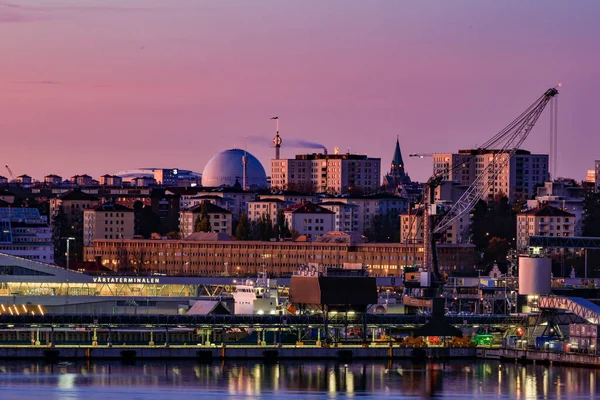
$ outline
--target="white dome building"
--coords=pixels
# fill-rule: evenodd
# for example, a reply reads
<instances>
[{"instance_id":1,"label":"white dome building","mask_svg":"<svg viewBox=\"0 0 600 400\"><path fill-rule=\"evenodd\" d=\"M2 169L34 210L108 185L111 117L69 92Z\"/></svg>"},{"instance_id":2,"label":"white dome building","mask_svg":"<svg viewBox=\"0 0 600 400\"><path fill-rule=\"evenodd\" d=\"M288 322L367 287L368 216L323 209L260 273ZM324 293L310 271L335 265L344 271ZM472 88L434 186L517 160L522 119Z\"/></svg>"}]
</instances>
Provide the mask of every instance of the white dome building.
<instances>
[{"instance_id":1,"label":"white dome building","mask_svg":"<svg viewBox=\"0 0 600 400\"><path fill-rule=\"evenodd\" d=\"M202 175L202 186L207 187L232 187L236 185L236 181L240 186L243 184L243 162L244 150L238 149L230 149L219 153L209 160L204 169ZM246 151L247 163L247 170L246 183L249 188L267 188L267 179L265 171L259 160L251 154Z\"/></svg>"}]
</instances>

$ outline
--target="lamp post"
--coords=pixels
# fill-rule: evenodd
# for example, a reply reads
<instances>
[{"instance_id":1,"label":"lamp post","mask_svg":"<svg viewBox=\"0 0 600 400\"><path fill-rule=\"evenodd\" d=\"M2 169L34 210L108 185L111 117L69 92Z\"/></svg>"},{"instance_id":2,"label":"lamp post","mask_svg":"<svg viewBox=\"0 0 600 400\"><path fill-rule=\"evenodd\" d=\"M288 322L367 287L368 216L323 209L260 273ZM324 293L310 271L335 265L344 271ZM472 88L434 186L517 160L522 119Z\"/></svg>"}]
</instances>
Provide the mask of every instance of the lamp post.
<instances>
[{"instance_id":1,"label":"lamp post","mask_svg":"<svg viewBox=\"0 0 600 400\"><path fill-rule=\"evenodd\" d=\"M73 237L63 237L62 239L66 240L66 266L65 273L66 287L65 306L69 303L68 298L68 273L69 269L70 253L70 241L75 240L75 238Z\"/></svg>"},{"instance_id":2,"label":"lamp post","mask_svg":"<svg viewBox=\"0 0 600 400\"><path fill-rule=\"evenodd\" d=\"M66 241L66 269L69 270L70 252L70 241L74 241L76 239L73 237L66 237L62 239L65 239Z\"/></svg>"}]
</instances>

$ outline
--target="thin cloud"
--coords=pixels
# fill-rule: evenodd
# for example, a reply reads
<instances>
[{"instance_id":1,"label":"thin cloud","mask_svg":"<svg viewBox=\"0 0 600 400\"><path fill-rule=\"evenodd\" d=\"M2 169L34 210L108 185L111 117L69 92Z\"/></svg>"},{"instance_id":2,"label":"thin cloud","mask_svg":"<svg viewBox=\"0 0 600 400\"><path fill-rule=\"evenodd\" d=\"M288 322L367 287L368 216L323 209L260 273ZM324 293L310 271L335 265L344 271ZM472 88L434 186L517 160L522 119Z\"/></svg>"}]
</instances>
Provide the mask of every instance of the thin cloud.
<instances>
[{"instance_id":1,"label":"thin cloud","mask_svg":"<svg viewBox=\"0 0 600 400\"><path fill-rule=\"evenodd\" d=\"M26 6L19 4L8 2L0 2L0 7L15 9L26 11L40 11L44 12L63 11L137 11L146 10L150 8L144 7L114 6L108 5L95 5L81 6L83 5L65 6L58 5L52 6Z\"/></svg>"},{"instance_id":2,"label":"thin cloud","mask_svg":"<svg viewBox=\"0 0 600 400\"><path fill-rule=\"evenodd\" d=\"M27 81L15 81L12 83L27 84L33 84L52 85L68 85L69 83L59 81L47 80L31 80Z\"/></svg>"}]
</instances>

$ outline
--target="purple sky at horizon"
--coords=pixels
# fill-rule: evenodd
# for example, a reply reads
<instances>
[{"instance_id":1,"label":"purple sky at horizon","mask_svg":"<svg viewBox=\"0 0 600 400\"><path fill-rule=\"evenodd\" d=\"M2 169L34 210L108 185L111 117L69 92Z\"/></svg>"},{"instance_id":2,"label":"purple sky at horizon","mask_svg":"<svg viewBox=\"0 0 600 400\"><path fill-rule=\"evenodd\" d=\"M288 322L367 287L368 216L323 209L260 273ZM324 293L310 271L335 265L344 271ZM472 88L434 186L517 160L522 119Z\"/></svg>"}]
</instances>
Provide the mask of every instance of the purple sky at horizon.
<instances>
[{"instance_id":1,"label":"purple sky at horizon","mask_svg":"<svg viewBox=\"0 0 600 400\"><path fill-rule=\"evenodd\" d=\"M597 95L600 91L600 53L596 42L600 35L600 2L595 0L561 1L381 1L345 0L286 2L274 0L233 1L183 0L0 0L0 129L2 136L0 175L8 176L3 164L8 164L16 175L27 174L39 180L51 173L66 177L85 173L94 176L142 167L176 167L200 172L214 154L232 147L243 147L244 136L261 136L270 144L276 125L268 118L279 115L284 158L314 150L285 148L286 138L322 143L328 147L382 158L382 171L388 171L397 134L411 178L424 181L432 171L431 159L408 158L409 153L451 152L476 146L498 133L548 88L560 82L558 175L582 179L600 156L596 117ZM549 114L547 109L523 146L532 152L549 153ZM260 141L248 141L248 151L261 160L268 174L274 150Z\"/></svg>"}]
</instances>

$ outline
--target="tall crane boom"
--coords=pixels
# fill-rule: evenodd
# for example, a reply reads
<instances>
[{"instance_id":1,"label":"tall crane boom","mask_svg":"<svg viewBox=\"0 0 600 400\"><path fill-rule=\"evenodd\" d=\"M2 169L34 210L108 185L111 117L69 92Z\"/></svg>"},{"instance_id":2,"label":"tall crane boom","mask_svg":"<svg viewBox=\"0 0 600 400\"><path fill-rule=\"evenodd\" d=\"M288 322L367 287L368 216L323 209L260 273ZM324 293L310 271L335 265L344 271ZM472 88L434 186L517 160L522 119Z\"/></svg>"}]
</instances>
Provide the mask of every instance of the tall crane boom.
<instances>
[{"instance_id":1,"label":"tall crane boom","mask_svg":"<svg viewBox=\"0 0 600 400\"><path fill-rule=\"evenodd\" d=\"M13 181L16 179L12 171L8 165L5 165L6 168L10 176Z\"/></svg>"},{"instance_id":2,"label":"tall crane boom","mask_svg":"<svg viewBox=\"0 0 600 400\"><path fill-rule=\"evenodd\" d=\"M428 181L425 195L424 220L425 225L424 230L424 263L427 271L431 271L439 278L439 270L437 264L434 235L442 232L470 211L481 198L509 163L511 158L526 139L548 103L558 94L557 88L550 88L517 118L510 124L480 147L476 151L491 153L492 160L487 164L487 168L482 171L476 176L474 181L442 218L435 227L431 221L429 206L433 201L433 193L435 189L442 182L442 176L434 176Z\"/></svg>"}]
</instances>

